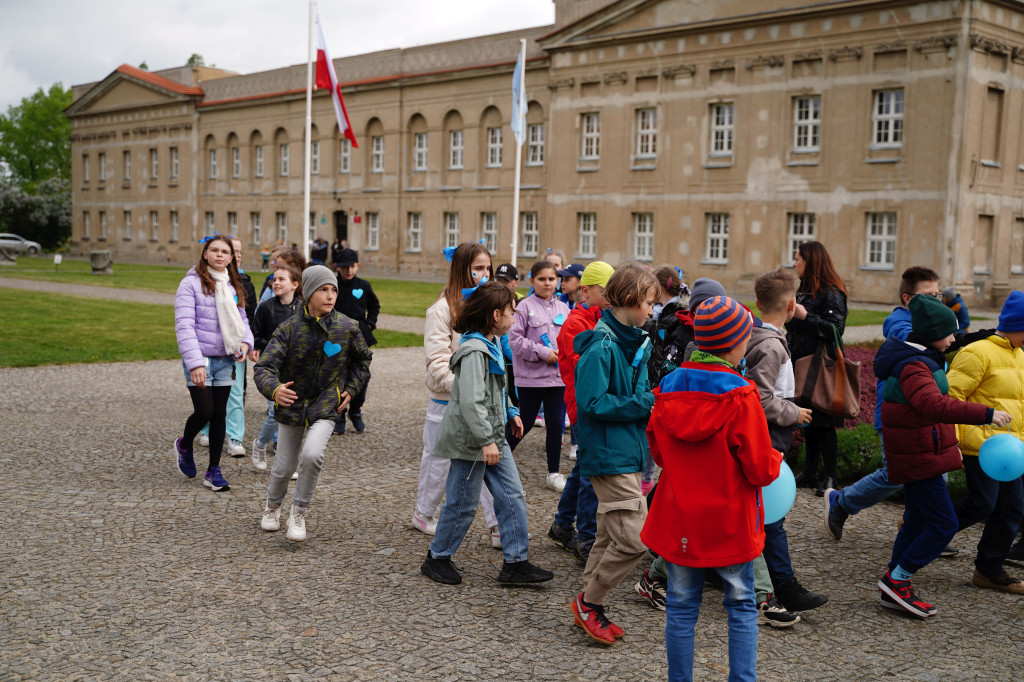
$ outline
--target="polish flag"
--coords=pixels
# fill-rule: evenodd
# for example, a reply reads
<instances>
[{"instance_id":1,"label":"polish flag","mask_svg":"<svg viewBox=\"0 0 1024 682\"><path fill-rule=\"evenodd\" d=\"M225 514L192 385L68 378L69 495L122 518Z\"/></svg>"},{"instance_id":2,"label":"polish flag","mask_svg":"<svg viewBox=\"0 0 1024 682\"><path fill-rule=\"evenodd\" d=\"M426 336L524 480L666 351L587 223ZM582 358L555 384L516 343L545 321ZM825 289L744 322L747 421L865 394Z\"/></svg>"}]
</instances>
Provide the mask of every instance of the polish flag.
<instances>
[{"instance_id":1,"label":"polish flag","mask_svg":"<svg viewBox=\"0 0 1024 682\"><path fill-rule=\"evenodd\" d=\"M352 146L358 148L358 144L350 124L335 69L328 50L322 26L318 15L316 19L317 37L317 53L315 85L319 89L323 88L331 90L332 99L340 131L343 137L349 139Z\"/></svg>"}]
</instances>

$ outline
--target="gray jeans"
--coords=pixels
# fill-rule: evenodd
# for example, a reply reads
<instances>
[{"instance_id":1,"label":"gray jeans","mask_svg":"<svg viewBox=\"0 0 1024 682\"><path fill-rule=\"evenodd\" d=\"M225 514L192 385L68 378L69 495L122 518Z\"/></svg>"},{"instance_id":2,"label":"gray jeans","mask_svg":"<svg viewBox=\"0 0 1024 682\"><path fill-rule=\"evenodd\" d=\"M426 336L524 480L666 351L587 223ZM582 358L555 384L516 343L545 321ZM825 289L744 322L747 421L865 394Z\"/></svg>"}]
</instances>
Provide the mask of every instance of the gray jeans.
<instances>
[{"instance_id":1,"label":"gray jeans","mask_svg":"<svg viewBox=\"0 0 1024 682\"><path fill-rule=\"evenodd\" d=\"M308 507L312 499L324 461L324 452L334 429L334 420L320 419L307 428L282 424L278 425L278 443L271 473L271 479L268 489L268 501L271 506L280 506L287 492L288 484L294 471L299 468L299 475L293 494L293 505L302 508ZM305 432L305 443L301 442Z\"/></svg>"}]
</instances>

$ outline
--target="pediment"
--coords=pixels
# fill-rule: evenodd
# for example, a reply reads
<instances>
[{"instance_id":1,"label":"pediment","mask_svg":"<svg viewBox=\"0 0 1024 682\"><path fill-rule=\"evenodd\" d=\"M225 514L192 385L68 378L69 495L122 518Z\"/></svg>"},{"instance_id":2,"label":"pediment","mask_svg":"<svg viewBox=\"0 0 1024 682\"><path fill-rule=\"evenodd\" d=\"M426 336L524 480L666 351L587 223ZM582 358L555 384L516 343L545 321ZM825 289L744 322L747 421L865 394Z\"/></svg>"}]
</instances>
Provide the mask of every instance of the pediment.
<instances>
[{"instance_id":1,"label":"pediment","mask_svg":"<svg viewBox=\"0 0 1024 682\"><path fill-rule=\"evenodd\" d=\"M90 89L66 110L67 116L102 113L171 104L196 100L202 97L202 91L199 87L182 85L153 74L122 66Z\"/></svg>"}]
</instances>

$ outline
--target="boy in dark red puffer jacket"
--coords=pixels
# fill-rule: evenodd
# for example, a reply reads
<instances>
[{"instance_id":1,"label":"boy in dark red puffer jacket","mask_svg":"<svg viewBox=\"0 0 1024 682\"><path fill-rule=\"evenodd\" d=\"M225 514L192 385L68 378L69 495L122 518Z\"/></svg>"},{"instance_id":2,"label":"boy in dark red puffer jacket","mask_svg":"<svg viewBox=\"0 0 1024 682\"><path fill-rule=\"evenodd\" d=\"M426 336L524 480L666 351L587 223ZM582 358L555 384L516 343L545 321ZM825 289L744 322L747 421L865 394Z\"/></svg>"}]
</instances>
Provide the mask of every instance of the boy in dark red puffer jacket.
<instances>
[{"instance_id":1,"label":"boy in dark red puffer jacket","mask_svg":"<svg viewBox=\"0 0 1024 682\"><path fill-rule=\"evenodd\" d=\"M950 398L943 353L953 341L958 327L956 316L938 299L928 295L917 295L908 303L913 331L905 341L887 340L877 353L874 364L875 374L885 382L881 412L888 480L892 483L903 483L905 504L904 522L896 537L888 570L879 582L882 606L896 610L905 610L922 618L934 615L937 609L916 595L910 580L912 575L935 559L957 532L958 522L942 475L963 467L954 424L995 424L1004 427L1010 420L1010 415L978 403L969 403Z\"/></svg>"}]
</instances>

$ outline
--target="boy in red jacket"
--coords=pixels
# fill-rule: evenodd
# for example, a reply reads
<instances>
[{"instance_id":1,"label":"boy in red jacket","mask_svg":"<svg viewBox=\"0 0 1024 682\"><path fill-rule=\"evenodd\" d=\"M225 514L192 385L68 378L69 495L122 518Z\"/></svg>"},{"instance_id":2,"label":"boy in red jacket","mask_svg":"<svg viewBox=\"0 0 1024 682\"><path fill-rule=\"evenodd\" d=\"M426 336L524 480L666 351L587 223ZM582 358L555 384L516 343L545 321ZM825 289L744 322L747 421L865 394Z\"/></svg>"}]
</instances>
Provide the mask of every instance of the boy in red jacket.
<instances>
[{"instance_id":1,"label":"boy in red jacket","mask_svg":"<svg viewBox=\"0 0 1024 682\"><path fill-rule=\"evenodd\" d=\"M881 414L888 481L894 484L903 484L905 505L904 522L896 537L888 570L878 582L882 607L905 610L921 618L935 615L936 607L917 597L910 580L913 574L936 559L957 532L958 521L942 475L963 467L954 424L1009 424L1010 415L979 403L965 402L950 397L943 353L953 341L958 328L957 316L937 298L922 293L909 300L912 330L905 342L890 338L879 349L874 362L875 373L884 384Z\"/></svg>"},{"instance_id":2,"label":"boy in red jacket","mask_svg":"<svg viewBox=\"0 0 1024 682\"><path fill-rule=\"evenodd\" d=\"M705 568L714 568L723 579L729 630L730 679L756 680L758 611L755 598L752 560L762 552L765 539L761 490L778 476L783 455L773 449L757 387L739 373L753 327L752 316L738 301L718 295L703 302L694 313L694 335L698 350L655 389L655 405L646 431L653 457L663 469L656 496L640 537L645 545L666 559L669 575L666 605L666 641L670 680L692 680L694 633L702 599Z\"/></svg>"}]
</instances>

